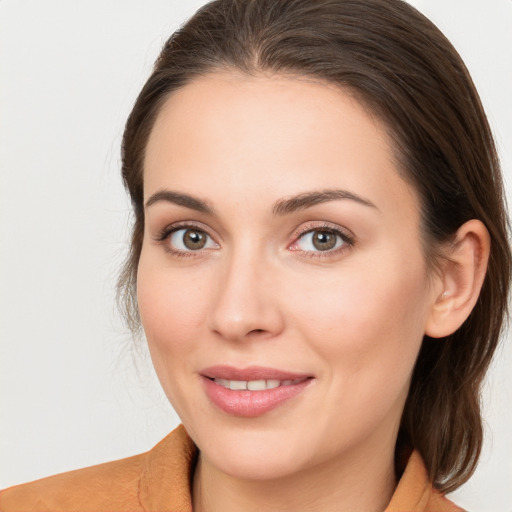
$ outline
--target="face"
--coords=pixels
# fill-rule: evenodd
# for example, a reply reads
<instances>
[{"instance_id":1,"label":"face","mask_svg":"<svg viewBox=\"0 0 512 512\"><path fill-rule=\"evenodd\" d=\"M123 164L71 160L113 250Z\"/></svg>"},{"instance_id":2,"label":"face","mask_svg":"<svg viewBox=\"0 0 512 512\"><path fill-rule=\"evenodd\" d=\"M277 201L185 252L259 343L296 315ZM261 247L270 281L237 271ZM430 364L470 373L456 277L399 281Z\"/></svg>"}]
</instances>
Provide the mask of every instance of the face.
<instances>
[{"instance_id":1,"label":"face","mask_svg":"<svg viewBox=\"0 0 512 512\"><path fill-rule=\"evenodd\" d=\"M208 464L222 472L245 478L276 478L357 458L372 457L383 446L392 451L413 368L434 298L421 244L419 205L415 191L400 177L383 125L346 93L332 86L296 78L260 76L248 77L225 72L200 78L171 95L159 114L147 146L144 180L146 225L138 275L138 299L140 312L156 372L168 397Z\"/></svg>"}]
</instances>

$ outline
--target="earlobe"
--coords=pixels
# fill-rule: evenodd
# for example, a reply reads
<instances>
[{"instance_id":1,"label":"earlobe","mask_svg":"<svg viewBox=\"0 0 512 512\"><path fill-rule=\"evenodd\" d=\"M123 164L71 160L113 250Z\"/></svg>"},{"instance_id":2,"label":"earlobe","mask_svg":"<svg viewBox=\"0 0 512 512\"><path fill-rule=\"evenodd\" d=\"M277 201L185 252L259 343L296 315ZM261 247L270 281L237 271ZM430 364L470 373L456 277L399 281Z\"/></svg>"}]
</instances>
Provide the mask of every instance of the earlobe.
<instances>
[{"instance_id":1,"label":"earlobe","mask_svg":"<svg viewBox=\"0 0 512 512\"><path fill-rule=\"evenodd\" d=\"M435 299L432 305L425 329L425 334L434 338L438 338L448 336L457 330L469 316L478 299L485 278L490 250L490 236L486 227L481 221L474 219L462 225L458 230L453 241L445 250L446 259L442 264L440 279L440 287L442 291Z\"/></svg>"}]
</instances>

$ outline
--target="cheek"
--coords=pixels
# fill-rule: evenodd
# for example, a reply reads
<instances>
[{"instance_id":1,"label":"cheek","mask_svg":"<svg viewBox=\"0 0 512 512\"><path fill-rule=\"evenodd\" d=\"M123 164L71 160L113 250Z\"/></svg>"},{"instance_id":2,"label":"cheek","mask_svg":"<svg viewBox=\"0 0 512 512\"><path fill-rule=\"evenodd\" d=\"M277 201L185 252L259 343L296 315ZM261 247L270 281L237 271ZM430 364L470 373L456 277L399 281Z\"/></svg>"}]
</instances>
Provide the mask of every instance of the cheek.
<instances>
[{"instance_id":1,"label":"cheek","mask_svg":"<svg viewBox=\"0 0 512 512\"><path fill-rule=\"evenodd\" d=\"M154 254L146 255L143 250L139 264L137 282L137 296L140 315L154 368L163 389L173 407L181 418L191 417L190 407L194 404L189 395L190 377L193 374L204 322L205 289L200 280L186 273L169 268L165 261L155 262Z\"/></svg>"},{"instance_id":2,"label":"cheek","mask_svg":"<svg viewBox=\"0 0 512 512\"><path fill-rule=\"evenodd\" d=\"M188 273L173 270L165 264L151 261L151 255L146 255L143 250L138 268L137 287L137 298L142 323L151 353L156 366L156 358L179 353L191 347L191 341L197 340L197 331L201 328L204 315L203 311L205 290L203 281Z\"/></svg>"},{"instance_id":3,"label":"cheek","mask_svg":"<svg viewBox=\"0 0 512 512\"><path fill-rule=\"evenodd\" d=\"M304 288L301 293L289 291L288 295L294 302L294 318L296 325L315 346L315 350L332 363L333 378L352 380L357 379L381 382L397 380L397 386L404 382L412 370L423 337L429 298L426 275L423 265L412 266L410 262L396 256L389 261L384 272L381 265L369 265L364 261L360 268L346 266L336 276L330 275Z\"/></svg>"}]
</instances>

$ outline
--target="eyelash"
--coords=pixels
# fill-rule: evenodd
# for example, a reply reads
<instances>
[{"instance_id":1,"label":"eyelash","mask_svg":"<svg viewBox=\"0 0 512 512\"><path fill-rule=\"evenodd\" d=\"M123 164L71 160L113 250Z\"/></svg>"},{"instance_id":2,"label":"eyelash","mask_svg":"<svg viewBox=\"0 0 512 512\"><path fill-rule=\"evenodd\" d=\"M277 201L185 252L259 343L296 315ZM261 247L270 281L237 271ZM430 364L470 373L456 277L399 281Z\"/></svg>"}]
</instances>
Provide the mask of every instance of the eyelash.
<instances>
[{"instance_id":1,"label":"eyelash","mask_svg":"<svg viewBox=\"0 0 512 512\"><path fill-rule=\"evenodd\" d=\"M155 241L163 246L164 250L173 256L179 258L197 257L201 250L195 251L184 251L173 248L168 242L171 235L175 232L181 230L193 230L205 233L209 238L213 239L206 230L202 226L186 223L184 224L173 224L162 229L155 239Z\"/></svg>"},{"instance_id":2,"label":"eyelash","mask_svg":"<svg viewBox=\"0 0 512 512\"><path fill-rule=\"evenodd\" d=\"M310 233L315 232L328 232L340 237L343 243L341 247L333 250L319 251L305 251L298 249L292 249L292 251L300 253L303 257L314 258L324 258L333 256L350 249L355 245L355 241L354 237L338 227L329 223L325 223L321 225L311 225L299 230L293 234L294 240L288 247L297 243L301 238ZM213 240L213 237L201 226L193 224L174 224L163 228L155 238L155 242L161 243L165 251L178 258L197 257L199 253L205 251L200 249L196 251L184 251L173 248L168 242L170 236L176 231L189 229L199 231L204 233Z\"/></svg>"},{"instance_id":3,"label":"eyelash","mask_svg":"<svg viewBox=\"0 0 512 512\"><path fill-rule=\"evenodd\" d=\"M291 245L297 244L300 239L309 233L318 232L327 232L340 237L343 243L341 247L335 249L323 251L303 251L299 249L291 249L295 252L301 253L301 257L312 258L329 258L351 249L355 244L355 238L344 230L337 226L329 223L325 223L321 225L315 224L307 225L293 234L294 241Z\"/></svg>"}]
</instances>

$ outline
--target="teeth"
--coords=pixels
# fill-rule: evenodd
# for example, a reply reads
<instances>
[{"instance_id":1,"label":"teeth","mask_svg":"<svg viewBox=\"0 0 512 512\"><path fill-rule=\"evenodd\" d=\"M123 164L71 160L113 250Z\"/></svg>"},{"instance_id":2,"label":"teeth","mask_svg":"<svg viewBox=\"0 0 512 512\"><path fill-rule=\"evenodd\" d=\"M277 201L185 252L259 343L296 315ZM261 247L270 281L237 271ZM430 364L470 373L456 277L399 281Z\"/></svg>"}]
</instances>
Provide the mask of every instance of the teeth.
<instances>
[{"instance_id":1,"label":"teeth","mask_svg":"<svg viewBox=\"0 0 512 512\"><path fill-rule=\"evenodd\" d=\"M225 379L215 378L214 382L228 389L235 390L242 390L259 391L276 388L280 386L289 386L300 382L304 379L286 380L281 381L276 379L244 381L230 380Z\"/></svg>"},{"instance_id":2,"label":"teeth","mask_svg":"<svg viewBox=\"0 0 512 512\"><path fill-rule=\"evenodd\" d=\"M246 390L247 388L247 381L229 381L229 388L232 390Z\"/></svg>"},{"instance_id":3,"label":"teeth","mask_svg":"<svg viewBox=\"0 0 512 512\"><path fill-rule=\"evenodd\" d=\"M256 391L263 390L267 389L267 384L265 380L257 380L253 381L248 381L247 384L247 389L251 391Z\"/></svg>"}]
</instances>

